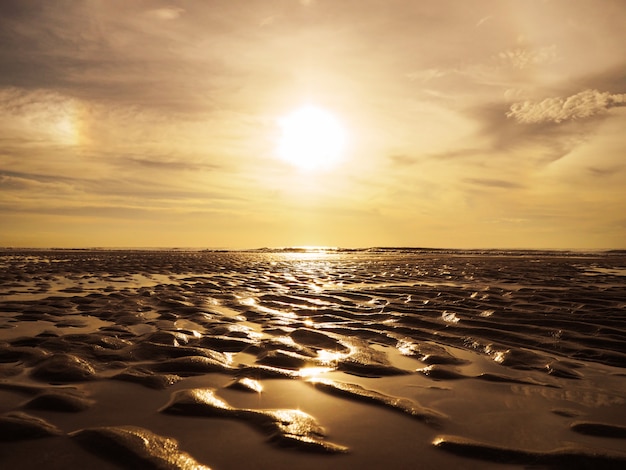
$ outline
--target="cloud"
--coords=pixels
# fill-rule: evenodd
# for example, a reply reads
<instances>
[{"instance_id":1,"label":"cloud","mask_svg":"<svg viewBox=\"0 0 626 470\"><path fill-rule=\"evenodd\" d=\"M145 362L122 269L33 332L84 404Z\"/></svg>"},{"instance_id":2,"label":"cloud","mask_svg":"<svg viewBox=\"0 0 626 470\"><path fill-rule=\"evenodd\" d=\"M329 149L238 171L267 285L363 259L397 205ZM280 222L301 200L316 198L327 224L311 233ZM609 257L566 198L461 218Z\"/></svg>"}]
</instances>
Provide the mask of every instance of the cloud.
<instances>
[{"instance_id":1,"label":"cloud","mask_svg":"<svg viewBox=\"0 0 626 470\"><path fill-rule=\"evenodd\" d=\"M448 72L434 68L430 68L423 70L418 70L407 73L406 76L410 81L416 81L427 82L434 79L440 78L444 76L450 72Z\"/></svg>"},{"instance_id":2,"label":"cloud","mask_svg":"<svg viewBox=\"0 0 626 470\"><path fill-rule=\"evenodd\" d=\"M476 23L476 27L479 27L489 21L491 21L495 18L491 15L489 15L482 18Z\"/></svg>"},{"instance_id":3,"label":"cloud","mask_svg":"<svg viewBox=\"0 0 626 470\"><path fill-rule=\"evenodd\" d=\"M499 179L477 178L465 178L465 181L469 183L474 185L487 187L491 188L512 189L519 189L525 187L518 183L513 182Z\"/></svg>"},{"instance_id":4,"label":"cloud","mask_svg":"<svg viewBox=\"0 0 626 470\"><path fill-rule=\"evenodd\" d=\"M189 161L188 159L165 155L155 155L153 154L148 157L137 155L124 155L118 157L111 163L127 171L131 169L146 169L163 170L168 172L187 171L192 171L196 172L205 171L211 171L221 169L221 165Z\"/></svg>"},{"instance_id":5,"label":"cloud","mask_svg":"<svg viewBox=\"0 0 626 470\"><path fill-rule=\"evenodd\" d=\"M74 194L74 189L72 185L64 181L54 181L44 178L34 178L27 175L22 175L18 173L10 174L10 171L5 173L0 173L0 188L4 191L27 191L31 194L37 192L53 192L56 194L62 193L69 194Z\"/></svg>"},{"instance_id":6,"label":"cloud","mask_svg":"<svg viewBox=\"0 0 626 470\"><path fill-rule=\"evenodd\" d=\"M164 20L173 20L178 18L186 11L182 8L168 7L156 9L148 11L148 14L159 19Z\"/></svg>"},{"instance_id":7,"label":"cloud","mask_svg":"<svg viewBox=\"0 0 626 470\"><path fill-rule=\"evenodd\" d=\"M555 45L544 47L535 50L523 48L510 49L499 53L497 58L506 63L510 63L515 68L522 70L529 67L551 62L557 59L557 50Z\"/></svg>"},{"instance_id":8,"label":"cloud","mask_svg":"<svg viewBox=\"0 0 626 470\"><path fill-rule=\"evenodd\" d=\"M613 165L611 166L600 167L598 166L589 166L587 169L588 173L596 177L610 178L619 174L624 169L624 165Z\"/></svg>"},{"instance_id":9,"label":"cloud","mask_svg":"<svg viewBox=\"0 0 626 470\"><path fill-rule=\"evenodd\" d=\"M626 94L613 94L592 89L588 89L567 98L548 98L540 102L525 101L513 104L505 116L516 119L519 123L530 123L553 122L558 123L569 120L582 119L605 113L609 109L615 107L626 106Z\"/></svg>"},{"instance_id":10,"label":"cloud","mask_svg":"<svg viewBox=\"0 0 626 470\"><path fill-rule=\"evenodd\" d=\"M403 154L396 154L388 156L392 164L401 167L406 167L414 165L418 162L418 158L409 155Z\"/></svg>"},{"instance_id":11,"label":"cloud","mask_svg":"<svg viewBox=\"0 0 626 470\"><path fill-rule=\"evenodd\" d=\"M180 8L168 7L147 10L138 2L64 2L64 8L56 8L47 2L18 2L8 0L0 5L0 88L53 92L76 99L107 104L121 104L181 113L209 112L215 109L223 91L232 89L246 64L231 58L240 57L246 31L231 32L229 24L223 24L223 17L230 17L221 10L200 5L188 12ZM207 47L208 38L221 43L221 47Z\"/></svg>"}]
</instances>

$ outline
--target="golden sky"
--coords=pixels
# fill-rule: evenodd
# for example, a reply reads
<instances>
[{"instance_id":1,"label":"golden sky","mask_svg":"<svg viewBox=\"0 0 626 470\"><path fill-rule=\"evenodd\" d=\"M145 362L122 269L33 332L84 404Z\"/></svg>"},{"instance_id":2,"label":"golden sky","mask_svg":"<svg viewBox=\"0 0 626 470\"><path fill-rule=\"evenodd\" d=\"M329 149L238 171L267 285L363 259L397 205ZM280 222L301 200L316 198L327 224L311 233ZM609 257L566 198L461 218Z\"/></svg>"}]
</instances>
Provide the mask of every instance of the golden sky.
<instances>
[{"instance_id":1,"label":"golden sky","mask_svg":"<svg viewBox=\"0 0 626 470\"><path fill-rule=\"evenodd\" d=\"M57 1L3 0L0 6L0 246L57 247L209 247L242 248L312 245L352 247L385 246L417 246L463 248L626 248L626 27L626 2L619 0L529 0L423 1L369 0ZM341 126L345 143L335 164L312 170L294 165L280 157L281 120L307 105L322 110Z\"/></svg>"}]
</instances>

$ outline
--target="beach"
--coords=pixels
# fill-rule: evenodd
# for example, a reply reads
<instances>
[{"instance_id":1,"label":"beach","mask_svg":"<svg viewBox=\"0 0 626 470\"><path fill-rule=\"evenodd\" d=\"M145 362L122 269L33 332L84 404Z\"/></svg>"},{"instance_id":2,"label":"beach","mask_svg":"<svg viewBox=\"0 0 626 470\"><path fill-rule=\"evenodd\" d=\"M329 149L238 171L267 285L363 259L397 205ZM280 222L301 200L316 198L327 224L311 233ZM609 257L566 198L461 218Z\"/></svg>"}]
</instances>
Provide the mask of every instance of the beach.
<instances>
[{"instance_id":1,"label":"beach","mask_svg":"<svg viewBox=\"0 0 626 470\"><path fill-rule=\"evenodd\" d=\"M290 250L239 252L164 250L3 250L0 255L0 468L80 468L343 469L393 469L626 468L626 252L459 251L451 250Z\"/></svg>"}]
</instances>

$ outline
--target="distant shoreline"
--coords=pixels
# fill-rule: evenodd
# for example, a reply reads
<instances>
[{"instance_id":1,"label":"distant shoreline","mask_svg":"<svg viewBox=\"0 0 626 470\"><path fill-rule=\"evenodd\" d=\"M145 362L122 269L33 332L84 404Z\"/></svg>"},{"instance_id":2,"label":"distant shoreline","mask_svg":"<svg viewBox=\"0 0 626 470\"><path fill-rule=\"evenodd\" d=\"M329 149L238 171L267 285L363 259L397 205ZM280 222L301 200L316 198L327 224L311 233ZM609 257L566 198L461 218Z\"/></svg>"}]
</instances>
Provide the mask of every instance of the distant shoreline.
<instances>
[{"instance_id":1,"label":"distant shoreline","mask_svg":"<svg viewBox=\"0 0 626 470\"><path fill-rule=\"evenodd\" d=\"M626 255L626 249L525 249L521 248L505 249L490 248L482 249L447 248L417 247L378 247L356 248L332 247L297 247L269 247L238 249L215 248L141 247L78 247L74 248L60 247L0 247L0 252L147 252L212 253L249 253L286 254L290 253L313 254L318 253L335 254L364 254L368 253L383 254L434 254L467 255L521 256L530 255L555 256L582 256L605 255Z\"/></svg>"}]
</instances>

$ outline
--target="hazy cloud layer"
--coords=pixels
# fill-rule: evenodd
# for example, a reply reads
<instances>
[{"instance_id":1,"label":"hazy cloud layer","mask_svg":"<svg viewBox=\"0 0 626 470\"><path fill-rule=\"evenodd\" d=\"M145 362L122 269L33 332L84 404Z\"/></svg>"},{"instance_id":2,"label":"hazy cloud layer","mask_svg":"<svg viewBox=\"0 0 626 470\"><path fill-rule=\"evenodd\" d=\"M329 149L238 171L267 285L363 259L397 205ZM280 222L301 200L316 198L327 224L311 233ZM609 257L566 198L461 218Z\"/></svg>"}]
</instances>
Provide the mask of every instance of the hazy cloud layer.
<instances>
[{"instance_id":1,"label":"hazy cloud layer","mask_svg":"<svg viewBox=\"0 0 626 470\"><path fill-rule=\"evenodd\" d=\"M300 244L347 245L539 246L602 247L623 244L626 176L623 164L626 93L624 53L626 4L621 0L581 1L486 0L421 2L367 0L185 1L4 0L0 2L0 221L0 245L147 245L154 245L243 247ZM276 158L277 119L305 103L313 103L333 112L351 134L341 165L326 173L305 173Z\"/></svg>"}]
</instances>

